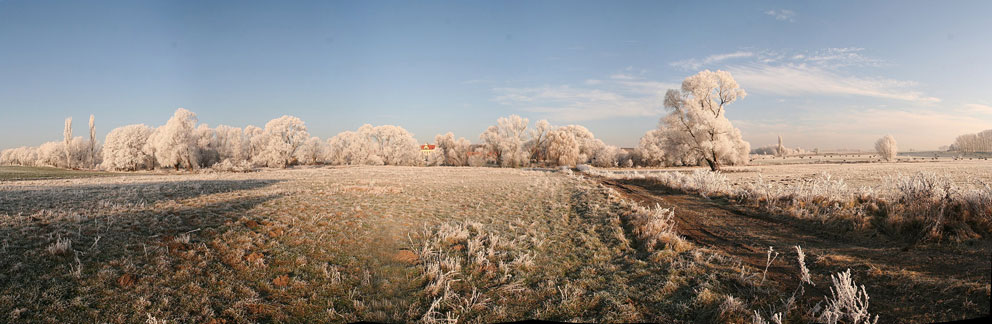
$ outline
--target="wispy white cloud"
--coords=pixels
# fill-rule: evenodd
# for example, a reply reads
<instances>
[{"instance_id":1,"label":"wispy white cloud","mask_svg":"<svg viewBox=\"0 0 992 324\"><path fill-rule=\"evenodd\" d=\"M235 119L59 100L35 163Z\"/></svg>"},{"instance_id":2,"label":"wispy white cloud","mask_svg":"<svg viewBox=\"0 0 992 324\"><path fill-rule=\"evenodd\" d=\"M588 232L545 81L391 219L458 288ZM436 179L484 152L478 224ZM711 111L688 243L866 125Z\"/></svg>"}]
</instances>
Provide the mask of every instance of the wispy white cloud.
<instances>
[{"instance_id":1,"label":"wispy white cloud","mask_svg":"<svg viewBox=\"0 0 992 324\"><path fill-rule=\"evenodd\" d=\"M690 59L678 61L670 63L671 66L687 69L697 69L703 66L714 64L732 59L752 57L756 55L752 52L744 51L738 51L733 53L717 54L708 56L702 59Z\"/></svg>"},{"instance_id":2,"label":"wispy white cloud","mask_svg":"<svg viewBox=\"0 0 992 324\"><path fill-rule=\"evenodd\" d=\"M765 14L773 17L777 20L782 21L794 22L797 15L793 10L785 9L781 9L777 10L769 10L765 12Z\"/></svg>"},{"instance_id":3,"label":"wispy white cloud","mask_svg":"<svg viewBox=\"0 0 992 324\"><path fill-rule=\"evenodd\" d=\"M862 54L864 48L857 48L850 47L846 48L827 48L803 55L797 61L805 62L831 68L856 67L864 67L868 66L875 67L883 65L884 61L874 58L868 57Z\"/></svg>"},{"instance_id":4,"label":"wispy white cloud","mask_svg":"<svg viewBox=\"0 0 992 324\"><path fill-rule=\"evenodd\" d=\"M629 74L617 73L619 74L614 74L610 76L611 79L618 80L631 80L635 79L635 77Z\"/></svg>"},{"instance_id":5,"label":"wispy white cloud","mask_svg":"<svg viewBox=\"0 0 992 324\"><path fill-rule=\"evenodd\" d=\"M873 78L845 75L820 67L803 64L790 64L779 65L757 64L727 67L737 81L751 92L764 92L784 96L823 95L844 95L873 97L921 103L931 103L940 102L939 98L928 96L914 89L919 85L915 82L882 78Z\"/></svg>"},{"instance_id":6,"label":"wispy white cloud","mask_svg":"<svg viewBox=\"0 0 992 324\"><path fill-rule=\"evenodd\" d=\"M568 85L521 88L496 88L492 90L497 94L494 100L498 103L525 111L544 115L560 121L573 122L605 119L619 117L659 117L664 111L661 98L665 90L679 87L678 84L647 80L627 74L612 75L608 80L590 79L584 82L585 86L575 87Z\"/></svg>"}]
</instances>

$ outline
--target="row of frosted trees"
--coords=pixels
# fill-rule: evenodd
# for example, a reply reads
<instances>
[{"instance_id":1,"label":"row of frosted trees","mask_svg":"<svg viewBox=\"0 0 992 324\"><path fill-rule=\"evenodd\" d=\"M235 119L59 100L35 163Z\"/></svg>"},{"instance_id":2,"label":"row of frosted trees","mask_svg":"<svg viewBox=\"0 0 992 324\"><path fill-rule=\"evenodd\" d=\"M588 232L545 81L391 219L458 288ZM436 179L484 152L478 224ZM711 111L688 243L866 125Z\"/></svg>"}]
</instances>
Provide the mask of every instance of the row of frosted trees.
<instances>
[{"instance_id":1,"label":"row of frosted trees","mask_svg":"<svg viewBox=\"0 0 992 324\"><path fill-rule=\"evenodd\" d=\"M950 150L954 151L970 153L981 152L992 152L992 129L988 129L974 134L964 134L956 138L955 143L950 146Z\"/></svg>"},{"instance_id":2,"label":"row of frosted trees","mask_svg":"<svg viewBox=\"0 0 992 324\"><path fill-rule=\"evenodd\" d=\"M284 116L271 120L262 128L251 126L241 128L222 125L214 128L198 123L196 114L180 107L164 125L155 128L140 124L123 126L110 131L102 145L96 142L91 120L90 141L71 136L71 119L66 121L65 141L46 143L38 147L23 147L1 151L1 164L38 165L73 168L98 168L123 171L158 169L189 169L210 168L235 171L259 167L283 167L300 164L367 165L425 165L470 166L496 165L504 167L539 166L572 166L587 164L602 167L705 165L716 171L721 165L747 164L750 146L725 116L725 106L746 95L728 72L707 70L685 79L680 90L667 91L664 103L669 112L659 123L659 127L646 133L633 151L606 144L581 125L552 126L547 120L538 121L531 127L528 119L515 115L500 118L479 136L480 145L449 133L435 135L436 150L423 154L412 134L401 127L390 125L375 126L365 125L354 131L345 131L325 141L310 136L303 121L294 116Z\"/></svg>"},{"instance_id":3,"label":"row of frosted trees","mask_svg":"<svg viewBox=\"0 0 992 324\"><path fill-rule=\"evenodd\" d=\"M72 118L66 118L62 141L50 141L36 147L21 147L0 151L0 164L12 165L43 166L50 166L64 168L95 168L103 161L99 143L95 140L95 117L91 115L89 121L89 136L88 140L80 136L72 137Z\"/></svg>"}]
</instances>

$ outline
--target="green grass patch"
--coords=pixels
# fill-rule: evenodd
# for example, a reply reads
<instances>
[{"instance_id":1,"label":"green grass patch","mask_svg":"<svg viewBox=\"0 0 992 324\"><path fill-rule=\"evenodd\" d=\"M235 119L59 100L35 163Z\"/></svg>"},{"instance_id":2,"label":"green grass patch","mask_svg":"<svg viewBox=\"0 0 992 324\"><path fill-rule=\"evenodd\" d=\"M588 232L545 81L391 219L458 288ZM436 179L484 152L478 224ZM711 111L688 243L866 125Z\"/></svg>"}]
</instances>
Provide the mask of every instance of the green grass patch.
<instances>
[{"instance_id":1,"label":"green grass patch","mask_svg":"<svg viewBox=\"0 0 992 324\"><path fill-rule=\"evenodd\" d=\"M48 167L20 166L0 166L0 180L8 181L9 180L25 180L48 179L79 178L122 175L122 173L107 172L103 171L81 170L71 170L58 168Z\"/></svg>"}]
</instances>

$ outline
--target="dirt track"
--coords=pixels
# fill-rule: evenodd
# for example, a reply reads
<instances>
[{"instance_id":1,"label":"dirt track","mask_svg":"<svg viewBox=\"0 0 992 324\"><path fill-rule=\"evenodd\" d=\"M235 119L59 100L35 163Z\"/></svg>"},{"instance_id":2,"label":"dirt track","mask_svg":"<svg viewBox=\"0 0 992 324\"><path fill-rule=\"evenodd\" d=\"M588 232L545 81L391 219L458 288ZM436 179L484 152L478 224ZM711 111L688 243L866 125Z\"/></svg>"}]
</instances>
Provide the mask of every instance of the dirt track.
<instances>
[{"instance_id":1,"label":"dirt track","mask_svg":"<svg viewBox=\"0 0 992 324\"><path fill-rule=\"evenodd\" d=\"M607 186L613 188L630 199L646 206L658 205L675 209L678 233L692 242L737 257L753 268L764 269L769 245L781 254L768 271L768 279L780 285L784 291L791 291L798 285L795 245L803 247L816 286L806 290L806 296L818 300L830 293L830 274L850 268L857 283L865 285L870 297L870 311L881 316L880 322L932 322L986 316L990 313L989 299L992 244L987 240L953 246L945 245L912 246L880 237L867 237L853 233L837 234L826 229L817 222L767 214L742 208L722 199L707 199L699 196L674 191L651 180L636 179L624 180L594 178Z\"/></svg>"}]
</instances>

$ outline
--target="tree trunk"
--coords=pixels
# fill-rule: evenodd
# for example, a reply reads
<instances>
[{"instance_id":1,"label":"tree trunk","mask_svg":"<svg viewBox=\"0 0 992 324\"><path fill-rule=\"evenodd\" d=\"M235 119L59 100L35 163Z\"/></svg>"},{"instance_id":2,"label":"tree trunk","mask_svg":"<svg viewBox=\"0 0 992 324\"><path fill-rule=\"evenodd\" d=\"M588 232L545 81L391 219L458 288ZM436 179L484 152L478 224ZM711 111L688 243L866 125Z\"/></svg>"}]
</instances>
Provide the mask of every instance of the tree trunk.
<instances>
[{"instance_id":1,"label":"tree trunk","mask_svg":"<svg viewBox=\"0 0 992 324\"><path fill-rule=\"evenodd\" d=\"M705 159L708 164L712 172L713 171L718 171L720 170L720 166L718 161L713 160L709 159Z\"/></svg>"}]
</instances>

